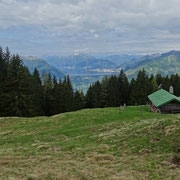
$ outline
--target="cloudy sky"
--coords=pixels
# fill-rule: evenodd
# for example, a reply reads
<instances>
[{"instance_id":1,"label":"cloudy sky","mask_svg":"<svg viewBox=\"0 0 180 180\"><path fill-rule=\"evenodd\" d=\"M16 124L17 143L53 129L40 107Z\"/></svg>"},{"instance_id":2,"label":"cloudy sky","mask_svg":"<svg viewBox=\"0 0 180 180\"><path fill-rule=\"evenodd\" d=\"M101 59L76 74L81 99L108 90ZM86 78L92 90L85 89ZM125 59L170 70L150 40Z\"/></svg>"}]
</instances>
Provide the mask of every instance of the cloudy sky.
<instances>
[{"instance_id":1,"label":"cloudy sky","mask_svg":"<svg viewBox=\"0 0 180 180\"><path fill-rule=\"evenodd\" d=\"M171 50L180 50L180 0L0 0L0 46L4 47L8 46L11 52L18 53L22 55L33 55L37 56L48 55L57 55L77 53L120 53L143 54L148 53L163 52Z\"/></svg>"}]
</instances>

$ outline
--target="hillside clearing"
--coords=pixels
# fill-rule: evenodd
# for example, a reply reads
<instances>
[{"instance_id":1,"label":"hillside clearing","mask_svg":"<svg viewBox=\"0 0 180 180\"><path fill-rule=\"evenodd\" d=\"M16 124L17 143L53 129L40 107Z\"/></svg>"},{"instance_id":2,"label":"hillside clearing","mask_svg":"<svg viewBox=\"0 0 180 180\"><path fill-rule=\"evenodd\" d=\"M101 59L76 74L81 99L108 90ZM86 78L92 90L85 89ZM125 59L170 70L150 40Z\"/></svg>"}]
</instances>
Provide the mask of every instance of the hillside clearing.
<instances>
[{"instance_id":1,"label":"hillside clearing","mask_svg":"<svg viewBox=\"0 0 180 180\"><path fill-rule=\"evenodd\" d=\"M180 179L180 115L164 115L151 113L146 106L140 106L138 107L128 107L123 111L119 111L119 108L87 109L74 112L57 115L50 117L22 118L0 118L0 179L27 179L31 180L48 179L119 179L126 180L160 179Z\"/></svg>"}]
</instances>

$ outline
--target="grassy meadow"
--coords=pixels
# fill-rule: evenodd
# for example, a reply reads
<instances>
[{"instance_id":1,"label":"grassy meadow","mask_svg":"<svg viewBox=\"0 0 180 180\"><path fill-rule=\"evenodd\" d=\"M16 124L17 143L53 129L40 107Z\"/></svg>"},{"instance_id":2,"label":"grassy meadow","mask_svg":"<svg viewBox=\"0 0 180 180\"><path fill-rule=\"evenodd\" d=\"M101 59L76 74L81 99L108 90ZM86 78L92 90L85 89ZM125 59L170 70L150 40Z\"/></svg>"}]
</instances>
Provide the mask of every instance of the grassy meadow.
<instances>
[{"instance_id":1,"label":"grassy meadow","mask_svg":"<svg viewBox=\"0 0 180 180\"><path fill-rule=\"evenodd\" d=\"M148 107L144 106L137 107L127 107L122 111L117 108L87 109L69 113L65 113L49 117L21 118L16 117L6 118L0 118L0 179L5 180L17 180L21 179L28 180L69 180L73 179L82 180L100 179L117 180L136 180L157 179L180 180L180 114L172 115L165 115L152 113L148 111Z\"/></svg>"}]
</instances>

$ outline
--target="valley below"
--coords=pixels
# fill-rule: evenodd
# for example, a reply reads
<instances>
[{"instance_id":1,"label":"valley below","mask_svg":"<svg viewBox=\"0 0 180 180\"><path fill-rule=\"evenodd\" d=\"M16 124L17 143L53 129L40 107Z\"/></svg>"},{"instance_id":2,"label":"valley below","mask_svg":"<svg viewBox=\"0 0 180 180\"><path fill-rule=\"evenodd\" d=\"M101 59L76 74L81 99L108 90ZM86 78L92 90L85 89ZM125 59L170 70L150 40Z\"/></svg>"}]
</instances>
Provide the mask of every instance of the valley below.
<instances>
[{"instance_id":1,"label":"valley below","mask_svg":"<svg viewBox=\"0 0 180 180\"><path fill-rule=\"evenodd\" d=\"M144 68L146 71L147 75L152 75L160 74L164 76L179 73L180 69L180 51L169 51L171 52L160 54L154 54L142 56L143 55L119 55L103 56L103 58L99 57L95 57L87 54L79 54L68 56L48 56L40 58L30 57L22 57L23 62L29 69L31 74L36 66L39 71L41 75L43 71L48 73L50 72L52 76L55 75L58 80L63 79L65 75L69 75L71 77L72 83L75 89L78 89L86 92L89 86L94 83L98 80L101 81L105 75L109 76L113 75L118 75L121 69L123 69L127 76L129 80L136 77L138 72Z\"/></svg>"}]
</instances>

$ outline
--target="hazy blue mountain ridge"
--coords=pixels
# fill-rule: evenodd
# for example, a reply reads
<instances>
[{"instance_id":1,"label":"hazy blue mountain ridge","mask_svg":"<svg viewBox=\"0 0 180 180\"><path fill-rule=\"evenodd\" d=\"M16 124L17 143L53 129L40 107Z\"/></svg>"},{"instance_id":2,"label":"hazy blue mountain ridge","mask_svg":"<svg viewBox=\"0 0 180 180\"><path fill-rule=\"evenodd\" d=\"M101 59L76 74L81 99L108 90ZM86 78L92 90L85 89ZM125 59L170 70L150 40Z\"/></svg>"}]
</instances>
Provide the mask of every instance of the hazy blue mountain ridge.
<instances>
[{"instance_id":1,"label":"hazy blue mountain ridge","mask_svg":"<svg viewBox=\"0 0 180 180\"><path fill-rule=\"evenodd\" d=\"M48 73L50 72L52 76L54 75L58 78L63 78L65 75L65 73L50 65L45 61L42 59L30 56L26 57L21 57L22 60L25 66L27 66L30 72L30 73L34 73L33 72L35 68L35 66L38 70L41 75L43 71L44 71Z\"/></svg>"},{"instance_id":2,"label":"hazy blue mountain ridge","mask_svg":"<svg viewBox=\"0 0 180 180\"><path fill-rule=\"evenodd\" d=\"M140 55L136 55L122 54L117 54L115 55L107 56L106 59L107 59L118 66L119 66L125 63L129 62L133 61L132 62L144 56Z\"/></svg>"},{"instance_id":3,"label":"hazy blue mountain ridge","mask_svg":"<svg viewBox=\"0 0 180 180\"><path fill-rule=\"evenodd\" d=\"M117 65L110 61L105 59L98 59L92 56L84 54L79 54L77 55L68 56L64 57L52 56L45 57L45 61L51 65L54 66L60 70L61 70L71 75L88 75L92 74L97 75L103 74L116 73L116 69Z\"/></svg>"}]
</instances>

